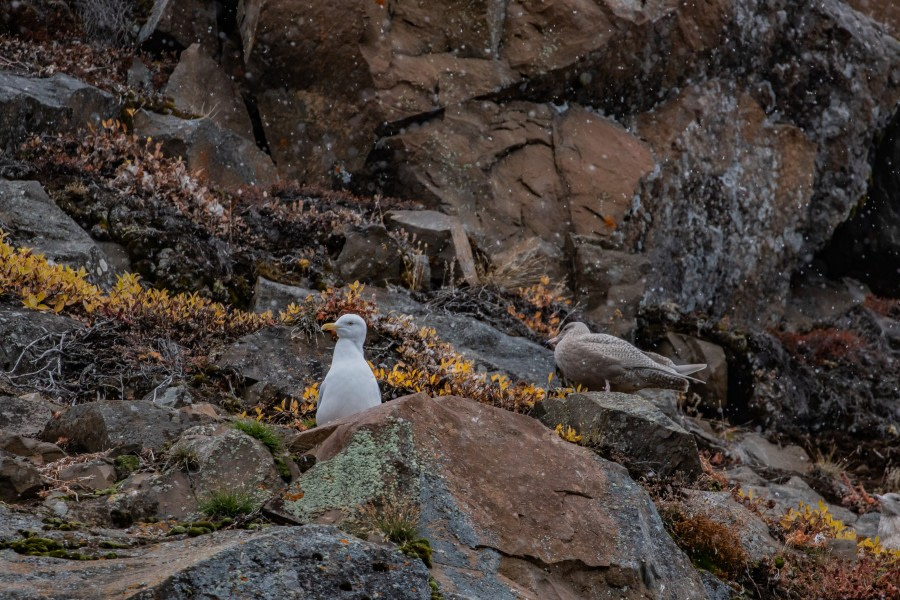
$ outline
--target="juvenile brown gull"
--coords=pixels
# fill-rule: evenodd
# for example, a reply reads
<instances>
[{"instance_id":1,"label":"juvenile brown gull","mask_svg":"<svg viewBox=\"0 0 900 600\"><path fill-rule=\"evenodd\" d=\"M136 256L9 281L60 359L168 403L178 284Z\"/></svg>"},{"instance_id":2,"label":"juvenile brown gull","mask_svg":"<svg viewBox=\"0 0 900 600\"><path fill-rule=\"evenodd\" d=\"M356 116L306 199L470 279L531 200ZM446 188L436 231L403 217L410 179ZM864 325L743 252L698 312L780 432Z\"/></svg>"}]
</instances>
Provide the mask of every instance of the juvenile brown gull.
<instances>
[{"instance_id":1,"label":"juvenile brown gull","mask_svg":"<svg viewBox=\"0 0 900 600\"><path fill-rule=\"evenodd\" d=\"M573 322L566 325L549 343L555 344L554 357L557 365L567 380L574 384L579 384L591 390L610 390L629 393L645 388L658 388L686 391L690 381L703 382L688 375L706 368L706 364L677 365L669 359L656 353L643 351L629 343L614 336L591 332L585 323Z\"/></svg>"}]
</instances>

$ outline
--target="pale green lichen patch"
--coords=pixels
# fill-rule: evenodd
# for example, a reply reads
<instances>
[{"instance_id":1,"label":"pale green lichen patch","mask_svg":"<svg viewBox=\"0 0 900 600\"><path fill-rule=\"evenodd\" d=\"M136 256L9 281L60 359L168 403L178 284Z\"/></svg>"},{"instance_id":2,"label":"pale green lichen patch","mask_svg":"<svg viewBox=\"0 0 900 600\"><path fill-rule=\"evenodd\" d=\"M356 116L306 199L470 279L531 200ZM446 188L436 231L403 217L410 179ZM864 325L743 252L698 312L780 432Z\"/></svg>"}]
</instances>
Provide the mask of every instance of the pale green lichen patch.
<instances>
[{"instance_id":1,"label":"pale green lichen patch","mask_svg":"<svg viewBox=\"0 0 900 600\"><path fill-rule=\"evenodd\" d=\"M304 522L310 521L318 515L332 509L350 510L374 499L399 495L418 497L418 465L412 443L412 429L409 422L397 419L385 428L378 431L360 430L354 433L345 449L331 459L321 462L305 473L285 494L285 509Z\"/></svg>"}]
</instances>

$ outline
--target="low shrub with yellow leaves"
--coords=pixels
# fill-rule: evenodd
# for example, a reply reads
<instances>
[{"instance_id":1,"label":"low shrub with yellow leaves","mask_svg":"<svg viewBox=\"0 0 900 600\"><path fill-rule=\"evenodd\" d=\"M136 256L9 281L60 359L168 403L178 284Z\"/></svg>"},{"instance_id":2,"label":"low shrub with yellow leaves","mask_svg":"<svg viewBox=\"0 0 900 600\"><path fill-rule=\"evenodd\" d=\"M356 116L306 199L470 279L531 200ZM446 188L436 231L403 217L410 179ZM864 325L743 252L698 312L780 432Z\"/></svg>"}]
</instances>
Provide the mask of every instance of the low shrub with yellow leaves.
<instances>
[{"instance_id":1,"label":"low shrub with yellow leaves","mask_svg":"<svg viewBox=\"0 0 900 600\"><path fill-rule=\"evenodd\" d=\"M555 428L555 433L562 439L572 443L578 443L583 440L583 436L578 434L577 430L570 426L565 426L560 423Z\"/></svg>"}]
</instances>

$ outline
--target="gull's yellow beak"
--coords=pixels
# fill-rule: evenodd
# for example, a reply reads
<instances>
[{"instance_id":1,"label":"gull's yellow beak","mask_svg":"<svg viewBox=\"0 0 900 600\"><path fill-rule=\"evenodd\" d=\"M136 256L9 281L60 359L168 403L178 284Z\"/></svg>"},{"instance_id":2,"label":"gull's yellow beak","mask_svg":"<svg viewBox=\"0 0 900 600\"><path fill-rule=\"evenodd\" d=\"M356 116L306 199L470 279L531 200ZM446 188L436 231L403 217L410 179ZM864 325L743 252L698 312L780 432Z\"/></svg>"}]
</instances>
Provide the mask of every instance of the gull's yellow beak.
<instances>
[{"instance_id":1,"label":"gull's yellow beak","mask_svg":"<svg viewBox=\"0 0 900 600\"><path fill-rule=\"evenodd\" d=\"M327 323L322 326L322 331L325 331L335 333L337 332L337 327L336 323Z\"/></svg>"}]
</instances>

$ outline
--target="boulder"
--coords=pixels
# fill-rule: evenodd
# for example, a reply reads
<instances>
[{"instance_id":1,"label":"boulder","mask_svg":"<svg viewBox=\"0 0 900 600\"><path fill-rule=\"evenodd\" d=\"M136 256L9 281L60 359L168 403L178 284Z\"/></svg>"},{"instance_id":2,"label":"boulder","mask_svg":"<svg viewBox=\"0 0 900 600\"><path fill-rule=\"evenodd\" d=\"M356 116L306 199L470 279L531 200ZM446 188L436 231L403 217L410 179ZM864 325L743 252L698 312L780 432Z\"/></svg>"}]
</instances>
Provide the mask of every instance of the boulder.
<instances>
[{"instance_id":1,"label":"boulder","mask_svg":"<svg viewBox=\"0 0 900 600\"><path fill-rule=\"evenodd\" d=\"M218 64L201 48L200 44L195 43L181 53L178 64L169 78L165 92L172 100L179 110L199 116L205 116L218 126L251 141L255 140L249 115L236 83L228 77Z\"/></svg>"},{"instance_id":2,"label":"boulder","mask_svg":"<svg viewBox=\"0 0 900 600\"><path fill-rule=\"evenodd\" d=\"M633 476L669 476L679 472L693 478L702 472L696 443L691 435L666 416L651 402L639 396L613 392L572 393L564 398L548 398L535 409L535 416L552 430L559 424L573 428L584 438L581 443L617 460L627 467Z\"/></svg>"},{"instance_id":3,"label":"boulder","mask_svg":"<svg viewBox=\"0 0 900 600\"><path fill-rule=\"evenodd\" d=\"M138 41L146 45L154 45L170 51L189 47L194 44L198 44L210 55L215 54L219 47L216 13L216 4L202 0L155 0L151 13L139 32Z\"/></svg>"},{"instance_id":4,"label":"boulder","mask_svg":"<svg viewBox=\"0 0 900 600\"><path fill-rule=\"evenodd\" d=\"M37 392L16 397L6 396L0 396L0 428L15 432L23 436L34 437L38 436L55 411L63 410L65 407L43 398Z\"/></svg>"},{"instance_id":5,"label":"boulder","mask_svg":"<svg viewBox=\"0 0 900 600\"><path fill-rule=\"evenodd\" d=\"M61 73L55 74L47 78L33 78L23 77L0 71L0 150L12 152L31 135L44 133L53 134L69 132L92 125L97 126L101 121L117 117L121 103L113 95Z\"/></svg>"},{"instance_id":6,"label":"boulder","mask_svg":"<svg viewBox=\"0 0 900 600\"><path fill-rule=\"evenodd\" d=\"M479 370L490 372L502 372L513 379L541 383L546 382L548 375L555 372L555 363L552 351L523 337L507 335L489 324L466 316L435 310L414 300L405 292L374 288L374 296L378 307L384 313L394 312L414 316L423 325L434 328L441 339L452 344L458 353L474 361Z\"/></svg>"},{"instance_id":7,"label":"boulder","mask_svg":"<svg viewBox=\"0 0 900 600\"><path fill-rule=\"evenodd\" d=\"M0 500L7 502L19 502L36 496L38 491L42 489L44 482L36 466L24 458L0 452Z\"/></svg>"},{"instance_id":8,"label":"boulder","mask_svg":"<svg viewBox=\"0 0 900 600\"><path fill-rule=\"evenodd\" d=\"M261 276L257 278L254 289L251 310L257 313L268 311L275 313L286 308L291 303L300 304L307 296L319 294L312 289L275 282Z\"/></svg>"},{"instance_id":9,"label":"boulder","mask_svg":"<svg viewBox=\"0 0 900 600\"><path fill-rule=\"evenodd\" d=\"M431 398L421 394L395 400L331 425L299 434L290 446L300 451L313 445L316 464L299 478L283 497L283 509L301 521L329 519L368 503L412 503L420 512L418 533L430 541L434 575L443 593L451 597L560 599L611 594L622 598L706 598L702 583L684 555L673 545L646 493L629 478L622 468L560 438L533 419L458 397Z\"/></svg>"},{"instance_id":10,"label":"boulder","mask_svg":"<svg viewBox=\"0 0 900 600\"><path fill-rule=\"evenodd\" d=\"M0 450L12 455L20 456L29 460L36 465L41 466L65 457L66 453L56 445L34 439L6 430L0 429Z\"/></svg>"},{"instance_id":11,"label":"boulder","mask_svg":"<svg viewBox=\"0 0 900 600\"><path fill-rule=\"evenodd\" d=\"M295 396L301 395L308 380L321 381L331 360L332 350L331 344L326 344L324 336L318 336L312 340L308 340L301 336L292 336L292 327L276 326L263 329L243 337L215 357L214 364L221 369L232 369L241 375L248 386L258 382L268 383L282 393Z\"/></svg>"},{"instance_id":12,"label":"boulder","mask_svg":"<svg viewBox=\"0 0 900 600\"><path fill-rule=\"evenodd\" d=\"M275 465L272 454L260 441L223 424L194 427L185 431L167 452L167 470L159 474L134 473L119 486L120 492L110 497L106 505L113 522L121 526L149 518L160 519L182 519L199 516L202 503L224 490L244 492L254 497L259 505L272 494L282 489L284 484Z\"/></svg>"},{"instance_id":13,"label":"boulder","mask_svg":"<svg viewBox=\"0 0 900 600\"><path fill-rule=\"evenodd\" d=\"M262 442L226 424L195 427L185 431L169 451L170 463L174 463L177 456L191 456L192 465L183 468L190 471L193 491L201 500L220 490L242 489L251 494L260 496L260 500L284 486L275 464L272 453Z\"/></svg>"},{"instance_id":14,"label":"boulder","mask_svg":"<svg viewBox=\"0 0 900 600\"><path fill-rule=\"evenodd\" d=\"M185 430L196 425L211 422L211 418L201 415L192 415L144 401L99 401L74 406L49 422L40 437L47 441L55 441L61 438L67 439L72 448L88 452L96 452L115 448L121 453L138 452L147 449L159 454L165 446L173 441Z\"/></svg>"},{"instance_id":15,"label":"boulder","mask_svg":"<svg viewBox=\"0 0 900 600\"><path fill-rule=\"evenodd\" d=\"M390 230L403 230L413 244L421 244L423 252L428 257L431 271L431 284L438 288L443 284L455 282L459 276L470 285L477 285L478 278L470 244L464 228L458 219L435 211L396 210L388 213L384 218Z\"/></svg>"},{"instance_id":16,"label":"boulder","mask_svg":"<svg viewBox=\"0 0 900 600\"><path fill-rule=\"evenodd\" d=\"M368 225L364 226L349 226L345 228L345 243L335 263L344 283L360 282L381 284L390 283L400 283L404 267L403 256L399 245L389 234L386 228L380 225Z\"/></svg>"},{"instance_id":17,"label":"boulder","mask_svg":"<svg viewBox=\"0 0 900 600\"><path fill-rule=\"evenodd\" d=\"M37 253L42 254L52 262L65 264L77 269L83 267L88 273L88 281L108 289L116 282L116 275L109 260L101 249L79 225L53 202L37 181L12 181L0 180L0 221L9 235L8 242L16 246L33 248Z\"/></svg>"},{"instance_id":18,"label":"boulder","mask_svg":"<svg viewBox=\"0 0 900 600\"><path fill-rule=\"evenodd\" d=\"M141 137L151 137L162 144L161 148L165 155L183 157L190 171L208 181L212 187L230 191L235 191L244 186L255 186L266 189L275 182L276 174L271 158L256 146L254 142L218 125L209 117L187 120L171 115L162 115L141 110L134 115L135 132Z\"/></svg>"},{"instance_id":19,"label":"boulder","mask_svg":"<svg viewBox=\"0 0 900 600\"><path fill-rule=\"evenodd\" d=\"M10 551L0 554L0 585L7 595L17 598L37 598L35 572L40 572L40 596L78 600L101 597L140 600L155 598L185 600L201 596L225 598L323 598L362 597L404 600L428 600L431 596L427 569L419 560L412 560L393 549L360 540L331 527L311 525L303 527L271 527L259 532L236 530L222 531L185 540L169 541L134 547L105 560L66 561L54 558L21 555Z\"/></svg>"},{"instance_id":20,"label":"boulder","mask_svg":"<svg viewBox=\"0 0 900 600\"><path fill-rule=\"evenodd\" d=\"M78 485L91 490L106 490L115 484L118 478L115 466L105 459L99 459L86 462L72 464L59 469L56 479L67 482L75 481Z\"/></svg>"},{"instance_id":21,"label":"boulder","mask_svg":"<svg viewBox=\"0 0 900 600\"><path fill-rule=\"evenodd\" d=\"M780 446L772 443L757 433L746 433L731 447L731 453L743 463L753 467L757 467L791 473L808 474L813 468L813 462L803 448L795 445Z\"/></svg>"}]
</instances>

